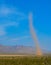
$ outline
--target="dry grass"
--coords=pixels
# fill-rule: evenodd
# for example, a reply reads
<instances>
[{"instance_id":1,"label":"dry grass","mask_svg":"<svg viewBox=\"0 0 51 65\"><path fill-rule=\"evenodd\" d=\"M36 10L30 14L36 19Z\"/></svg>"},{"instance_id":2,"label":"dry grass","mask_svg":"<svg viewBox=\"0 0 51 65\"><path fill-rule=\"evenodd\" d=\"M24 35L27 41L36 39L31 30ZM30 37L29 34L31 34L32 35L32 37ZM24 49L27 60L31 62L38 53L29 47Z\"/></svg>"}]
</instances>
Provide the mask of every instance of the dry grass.
<instances>
[{"instance_id":1,"label":"dry grass","mask_svg":"<svg viewBox=\"0 0 51 65\"><path fill-rule=\"evenodd\" d=\"M4 56L6 57L0 57L0 65L51 65L51 56L47 56L39 57L27 56L18 56L12 57L14 56L10 57L12 56L8 57Z\"/></svg>"}]
</instances>

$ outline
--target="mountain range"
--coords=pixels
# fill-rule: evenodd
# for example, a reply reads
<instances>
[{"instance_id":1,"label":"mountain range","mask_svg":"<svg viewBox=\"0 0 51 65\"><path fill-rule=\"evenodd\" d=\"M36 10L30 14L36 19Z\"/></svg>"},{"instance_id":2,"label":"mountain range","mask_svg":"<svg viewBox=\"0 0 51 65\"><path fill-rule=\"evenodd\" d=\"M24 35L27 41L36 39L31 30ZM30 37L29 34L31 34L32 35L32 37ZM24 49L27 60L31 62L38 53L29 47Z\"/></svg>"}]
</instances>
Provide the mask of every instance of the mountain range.
<instances>
[{"instance_id":1,"label":"mountain range","mask_svg":"<svg viewBox=\"0 0 51 65\"><path fill-rule=\"evenodd\" d=\"M0 54L4 53L5 54L34 54L35 53L35 49L33 47L29 46L17 46L19 45L12 46L8 46L0 45Z\"/></svg>"},{"instance_id":2,"label":"mountain range","mask_svg":"<svg viewBox=\"0 0 51 65\"><path fill-rule=\"evenodd\" d=\"M11 46L0 45L0 54L35 54L36 52L36 48L31 46L23 46L19 45ZM44 49L43 50L42 49L43 53L48 53L50 52Z\"/></svg>"}]
</instances>

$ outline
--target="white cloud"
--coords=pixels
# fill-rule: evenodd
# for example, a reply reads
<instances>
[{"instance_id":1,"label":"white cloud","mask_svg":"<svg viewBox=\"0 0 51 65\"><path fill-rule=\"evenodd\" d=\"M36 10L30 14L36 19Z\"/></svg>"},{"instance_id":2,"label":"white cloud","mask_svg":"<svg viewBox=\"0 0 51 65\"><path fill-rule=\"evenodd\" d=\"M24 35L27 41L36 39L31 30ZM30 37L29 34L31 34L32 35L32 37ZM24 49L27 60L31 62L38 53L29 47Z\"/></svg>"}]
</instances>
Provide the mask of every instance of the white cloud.
<instances>
[{"instance_id":1,"label":"white cloud","mask_svg":"<svg viewBox=\"0 0 51 65\"><path fill-rule=\"evenodd\" d=\"M0 26L0 36L2 36L6 34L4 27Z\"/></svg>"},{"instance_id":2,"label":"white cloud","mask_svg":"<svg viewBox=\"0 0 51 65\"><path fill-rule=\"evenodd\" d=\"M18 11L17 8L12 8L14 7L10 8L6 7L8 6L1 6L0 9L0 16L8 16L10 14L14 14L18 16L24 17L25 18L26 17L24 13Z\"/></svg>"},{"instance_id":3,"label":"white cloud","mask_svg":"<svg viewBox=\"0 0 51 65\"><path fill-rule=\"evenodd\" d=\"M24 36L20 37L12 38L6 36L2 37L4 36L0 37L0 42L6 44L4 43L9 44L15 44L19 43L19 45L22 40L25 44L26 41L27 44L26 40L30 38L30 36Z\"/></svg>"},{"instance_id":4,"label":"white cloud","mask_svg":"<svg viewBox=\"0 0 51 65\"><path fill-rule=\"evenodd\" d=\"M0 10L0 14L1 16L5 16L9 14L10 12L11 14L11 10L10 9L5 7L1 7Z\"/></svg>"},{"instance_id":5,"label":"white cloud","mask_svg":"<svg viewBox=\"0 0 51 65\"><path fill-rule=\"evenodd\" d=\"M30 36L24 36L20 37L11 39L9 40L15 41L22 40L30 38Z\"/></svg>"},{"instance_id":6,"label":"white cloud","mask_svg":"<svg viewBox=\"0 0 51 65\"><path fill-rule=\"evenodd\" d=\"M11 26L18 26L19 24L20 23L12 22L7 22L7 23L0 25L4 27Z\"/></svg>"},{"instance_id":7,"label":"white cloud","mask_svg":"<svg viewBox=\"0 0 51 65\"><path fill-rule=\"evenodd\" d=\"M10 22L8 23L7 23L0 25L0 36L5 35L6 35L7 32L5 30L6 27L11 26L16 26L16 27L20 24L15 22Z\"/></svg>"}]
</instances>

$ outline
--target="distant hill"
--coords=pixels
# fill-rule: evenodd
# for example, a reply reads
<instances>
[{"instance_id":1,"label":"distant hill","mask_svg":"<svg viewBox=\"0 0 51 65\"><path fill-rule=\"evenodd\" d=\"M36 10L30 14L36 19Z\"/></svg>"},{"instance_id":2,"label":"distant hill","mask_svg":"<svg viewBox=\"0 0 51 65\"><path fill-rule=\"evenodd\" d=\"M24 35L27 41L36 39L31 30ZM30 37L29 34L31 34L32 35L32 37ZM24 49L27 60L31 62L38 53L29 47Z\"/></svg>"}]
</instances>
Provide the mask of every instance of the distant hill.
<instances>
[{"instance_id":1,"label":"distant hill","mask_svg":"<svg viewBox=\"0 0 51 65\"><path fill-rule=\"evenodd\" d=\"M34 54L35 53L35 49L33 47L29 46L16 46L18 45L12 46L8 46L0 45L0 54L3 53L10 54L8 53L15 54Z\"/></svg>"},{"instance_id":2,"label":"distant hill","mask_svg":"<svg viewBox=\"0 0 51 65\"><path fill-rule=\"evenodd\" d=\"M19 45L12 46L8 46L0 45L0 54L35 54L36 52L35 47L29 46L17 46ZM51 52L44 49L41 51L45 54L47 54Z\"/></svg>"}]
</instances>

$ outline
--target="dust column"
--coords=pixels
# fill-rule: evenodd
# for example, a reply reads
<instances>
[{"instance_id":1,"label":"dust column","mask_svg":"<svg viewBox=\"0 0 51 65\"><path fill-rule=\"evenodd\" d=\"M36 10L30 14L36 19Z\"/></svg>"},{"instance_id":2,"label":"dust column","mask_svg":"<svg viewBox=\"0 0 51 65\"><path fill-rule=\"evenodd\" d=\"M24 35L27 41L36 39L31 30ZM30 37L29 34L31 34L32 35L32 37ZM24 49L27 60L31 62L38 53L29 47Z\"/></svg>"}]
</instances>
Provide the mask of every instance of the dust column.
<instances>
[{"instance_id":1,"label":"dust column","mask_svg":"<svg viewBox=\"0 0 51 65\"><path fill-rule=\"evenodd\" d=\"M35 43L36 47L36 55L38 56L42 56L42 54L41 50L39 46L39 42L36 35L35 30L33 26L32 20L33 22L32 17L32 13L29 13L29 20L30 32Z\"/></svg>"}]
</instances>

